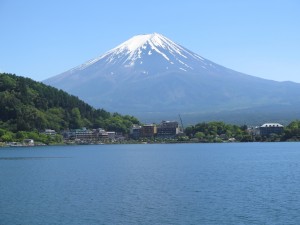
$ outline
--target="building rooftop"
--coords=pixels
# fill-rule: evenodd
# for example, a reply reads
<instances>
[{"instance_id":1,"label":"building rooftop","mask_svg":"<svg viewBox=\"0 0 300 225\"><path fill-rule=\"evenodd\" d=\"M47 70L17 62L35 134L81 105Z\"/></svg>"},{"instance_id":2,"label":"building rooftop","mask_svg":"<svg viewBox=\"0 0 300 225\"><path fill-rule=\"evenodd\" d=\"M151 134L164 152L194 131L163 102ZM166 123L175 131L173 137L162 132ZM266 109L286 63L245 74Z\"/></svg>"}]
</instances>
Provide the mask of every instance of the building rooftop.
<instances>
[{"instance_id":1,"label":"building rooftop","mask_svg":"<svg viewBox=\"0 0 300 225\"><path fill-rule=\"evenodd\" d=\"M261 126L262 127L284 127L284 126L278 123L266 123Z\"/></svg>"}]
</instances>

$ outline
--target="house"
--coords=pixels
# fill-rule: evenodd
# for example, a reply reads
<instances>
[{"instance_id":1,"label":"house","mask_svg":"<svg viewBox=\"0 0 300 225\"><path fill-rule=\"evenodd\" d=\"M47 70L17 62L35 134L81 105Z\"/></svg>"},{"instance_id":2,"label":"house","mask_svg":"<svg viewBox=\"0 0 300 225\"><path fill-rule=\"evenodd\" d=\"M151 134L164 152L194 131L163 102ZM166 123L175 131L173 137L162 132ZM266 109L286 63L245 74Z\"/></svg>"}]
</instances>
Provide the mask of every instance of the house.
<instances>
[{"instance_id":1,"label":"house","mask_svg":"<svg viewBox=\"0 0 300 225\"><path fill-rule=\"evenodd\" d=\"M51 129L45 129L44 134L51 136L55 136L56 135L56 131Z\"/></svg>"},{"instance_id":2,"label":"house","mask_svg":"<svg viewBox=\"0 0 300 225\"><path fill-rule=\"evenodd\" d=\"M23 141L23 145L26 146L34 146L35 144L33 139L24 139Z\"/></svg>"},{"instance_id":3,"label":"house","mask_svg":"<svg viewBox=\"0 0 300 225\"><path fill-rule=\"evenodd\" d=\"M271 134L281 134L283 132L284 126L278 123L266 123L262 125L259 130L260 130L260 135L263 136L269 136Z\"/></svg>"}]
</instances>

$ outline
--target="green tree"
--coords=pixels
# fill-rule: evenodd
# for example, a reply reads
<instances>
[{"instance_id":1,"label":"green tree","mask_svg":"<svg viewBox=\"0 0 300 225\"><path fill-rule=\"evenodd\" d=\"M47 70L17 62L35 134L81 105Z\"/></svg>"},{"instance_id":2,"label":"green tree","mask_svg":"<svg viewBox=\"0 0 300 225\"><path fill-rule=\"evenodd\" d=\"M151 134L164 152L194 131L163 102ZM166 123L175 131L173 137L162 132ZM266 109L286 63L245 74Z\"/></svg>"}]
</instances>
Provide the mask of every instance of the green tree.
<instances>
[{"instance_id":1,"label":"green tree","mask_svg":"<svg viewBox=\"0 0 300 225\"><path fill-rule=\"evenodd\" d=\"M195 135L195 137L199 139L200 140L202 140L205 136L206 135L202 132L197 132Z\"/></svg>"},{"instance_id":2,"label":"green tree","mask_svg":"<svg viewBox=\"0 0 300 225\"><path fill-rule=\"evenodd\" d=\"M14 136L12 132L6 132L5 134L0 137L0 139L4 142L12 142L14 140Z\"/></svg>"},{"instance_id":3,"label":"green tree","mask_svg":"<svg viewBox=\"0 0 300 225\"><path fill-rule=\"evenodd\" d=\"M74 129L77 128L79 128L83 127L84 124L82 120L80 111L79 110L76 106L75 109L74 107L71 111L71 120L70 127Z\"/></svg>"}]
</instances>

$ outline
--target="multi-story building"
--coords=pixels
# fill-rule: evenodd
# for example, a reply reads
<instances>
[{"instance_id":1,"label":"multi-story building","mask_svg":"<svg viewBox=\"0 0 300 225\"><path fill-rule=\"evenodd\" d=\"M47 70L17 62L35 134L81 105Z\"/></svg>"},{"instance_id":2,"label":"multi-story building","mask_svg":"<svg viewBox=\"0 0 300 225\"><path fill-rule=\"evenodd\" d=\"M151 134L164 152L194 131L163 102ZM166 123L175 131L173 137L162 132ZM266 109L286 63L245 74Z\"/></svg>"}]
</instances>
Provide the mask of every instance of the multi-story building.
<instances>
[{"instance_id":1,"label":"multi-story building","mask_svg":"<svg viewBox=\"0 0 300 225\"><path fill-rule=\"evenodd\" d=\"M135 124L131 127L130 132L130 137L134 139L139 139L140 137L141 130L141 126Z\"/></svg>"},{"instance_id":2,"label":"multi-story building","mask_svg":"<svg viewBox=\"0 0 300 225\"><path fill-rule=\"evenodd\" d=\"M111 140L115 140L116 138L116 132L112 131L108 132L106 132L108 136L109 139Z\"/></svg>"},{"instance_id":3,"label":"multi-story building","mask_svg":"<svg viewBox=\"0 0 300 225\"><path fill-rule=\"evenodd\" d=\"M108 139L108 135L106 131L105 130L101 128L96 128L98 129L93 129L93 134L95 139L98 140L103 140Z\"/></svg>"},{"instance_id":4,"label":"multi-story building","mask_svg":"<svg viewBox=\"0 0 300 225\"><path fill-rule=\"evenodd\" d=\"M150 124L146 125L143 125L140 130L140 137L148 138L152 138L156 136L157 130L157 128L155 124Z\"/></svg>"},{"instance_id":5,"label":"multi-story building","mask_svg":"<svg viewBox=\"0 0 300 225\"><path fill-rule=\"evenodd\" d=\"M67 131L63 133L64 138L71 139L75 139L86 140L91 139L95 136L94 135L92 131L85 128L81 128L83 129L73 129L69 131Z\"/></svg>"},{"instance_id":6,"label":"multi-story building","mask_svg":"<svg viewBox=\"0 0 300 225\"><path fill-rule=\"evenodd\" d=\"M172 138L176 137L179 133L179 126L178 122L174 121L163 121L158 125L157 130L157 137L160 138Z\"/></svg>"},{"instance_id":7,"label":"multi-story building","mask_svg":"<svg viewBox=\"0 0 300 225\"><path fill-rule=\"evenodd\" d=\"M281 134L283 132L284 126L278 123L266 123L262 125L259 130L260 130L260 135L263 136L269 136L271 134Z\"/></svg>"},{"instance_id":8,"label":"multi-story building","mask_svg":"<svg viewBox=\"0 0 300 225\"><path fill-rule=\"evenodd\" d=\"M75 138L78 139L92 139L93 137L93 133L92 131L85 128L81 128L83 129L76 129L75 132Z\"/></svg>"}]
</instances>

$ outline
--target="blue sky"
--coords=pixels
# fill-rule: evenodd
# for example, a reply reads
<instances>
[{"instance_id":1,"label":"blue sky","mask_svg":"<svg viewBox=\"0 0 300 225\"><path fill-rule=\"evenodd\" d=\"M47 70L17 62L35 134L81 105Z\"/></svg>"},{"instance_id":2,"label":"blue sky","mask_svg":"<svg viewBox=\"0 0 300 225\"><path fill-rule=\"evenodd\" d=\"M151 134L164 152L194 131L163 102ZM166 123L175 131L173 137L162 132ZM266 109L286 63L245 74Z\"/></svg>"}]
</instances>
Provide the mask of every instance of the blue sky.
<instances>
[{"instance_id":1,"label":"blue sky","mask_svg":"<svg viewBox=\"0 0 300 225\"><path fill-rule=\"evenodd\" d=\"M23 1L9 0L0 0L0 27L1 31L0 48L0 72L8 72L27 77L40 81L63 72L102 54L135 35L157 32L184 46L202 56L219 64L237 71L264 78L281 81L290 80L300 83L300 1L296 0L212 0L208 1L194 0L175 1L171 0L154 0L150 1L132 0L120 1L112 0L108 1L88 0L83 1L55 0L50 1L30 0Z\"/></svg>"}]
</instances>

